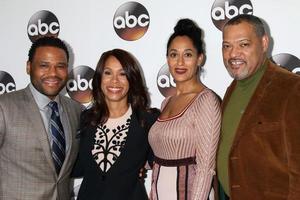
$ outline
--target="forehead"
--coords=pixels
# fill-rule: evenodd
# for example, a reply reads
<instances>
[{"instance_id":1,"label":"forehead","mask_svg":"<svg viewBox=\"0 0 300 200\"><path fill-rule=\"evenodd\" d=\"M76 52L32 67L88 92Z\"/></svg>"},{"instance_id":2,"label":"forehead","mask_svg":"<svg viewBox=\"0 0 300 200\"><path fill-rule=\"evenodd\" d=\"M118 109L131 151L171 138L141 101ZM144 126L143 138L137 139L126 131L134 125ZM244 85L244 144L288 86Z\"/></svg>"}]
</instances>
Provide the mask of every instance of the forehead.
<instances>
[{"instance_id":1,"label":"forehead","mask_svg":"<svg viewBox=\"0 0 300 200\"><path fill-rule=\"evenodd\" d=\"M46 57L51 58L49 57L53 58L67 60L67 56L64 50L60 48L56 47L48 46L41 46L36 49L35 54L33 59L38 58L42 58Z\"/></svg>"},{"instance_id":2,"label":"forehead","mask_svg":"<svg viewBox=\"0 0 300 200\"><path fill-rule=\"evenodd\" d=\"M187 48L191 49L191 48L195 49L192 41L188 36L178 36L174 38L170 45L170 49L169 47L170 51L171 49L184 48L184 49Z\"/></svg>"},{"instance_id":3,"label":"forehead","mask_svg":"<svg viewBox=\"0 0 300 200\"><path fill-rule=\"evenodd\" d=\"M228 25L224 27L223 32L223 40L232 40L244 38L246 39L250 37L257 37L255 31L254 26L251 24L247 22L244 21L238 24Z\"/></svg>"},{"instance_id":4,"label":"forehead","mask_svg":"<svg viewBox=\"0 0 300 200\"><path fill-rule=\"evenodd\" d=\"M114 56L109 56L106 60L104 64L104 69L121 69L123 68L119 60Z\"/></svg>"}]
</instances>

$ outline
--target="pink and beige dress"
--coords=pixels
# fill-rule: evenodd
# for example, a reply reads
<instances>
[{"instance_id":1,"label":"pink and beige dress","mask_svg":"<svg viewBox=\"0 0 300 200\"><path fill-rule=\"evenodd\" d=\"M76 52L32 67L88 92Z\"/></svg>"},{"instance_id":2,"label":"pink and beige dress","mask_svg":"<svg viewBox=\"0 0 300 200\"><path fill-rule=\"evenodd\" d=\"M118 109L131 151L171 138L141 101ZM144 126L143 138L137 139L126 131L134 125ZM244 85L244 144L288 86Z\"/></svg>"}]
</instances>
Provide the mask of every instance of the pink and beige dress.
<instances>
[{"instance_id":1,"label":"pink and beige dress","mask_svg":"<svg viewBox=\"0 0 300 200\"><path fill-rule=\"evenodd\" d=\"M219 137L220 127L220 107L218 98L211 90L206 88L195 97L180 113L175 116L165 119L158 118L158 119L151 128L149 134L149 142L153 150L155 157L155 161L153 167L150 200L207 200L211 189L212 182L212 178L215 173L215 165L216 151ZM162 111L170 98L169 97L162 102Z\"/></svg>"}]
</instances>

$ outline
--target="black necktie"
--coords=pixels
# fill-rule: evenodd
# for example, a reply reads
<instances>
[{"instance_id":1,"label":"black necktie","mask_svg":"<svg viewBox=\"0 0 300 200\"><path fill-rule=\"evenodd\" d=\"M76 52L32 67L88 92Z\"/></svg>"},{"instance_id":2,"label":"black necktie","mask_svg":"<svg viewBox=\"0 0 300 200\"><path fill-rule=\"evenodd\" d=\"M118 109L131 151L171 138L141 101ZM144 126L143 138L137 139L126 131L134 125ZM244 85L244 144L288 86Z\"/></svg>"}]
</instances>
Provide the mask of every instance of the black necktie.
<instances>
[{"instance_id":1,"label":"black necktie","mask_svg":"<svg viewBox=\"0 0 300 200\"><path fill-rule=\"evenodd\" d=\"M63 164L65 157L65 137L63 127L60 118L58 110L58 106L56 102L52 101L48 104L52 111L52 112L50 120L50 130L52 137L52 155L57 173L58 175Z\"/></svg>"}]
</instances>

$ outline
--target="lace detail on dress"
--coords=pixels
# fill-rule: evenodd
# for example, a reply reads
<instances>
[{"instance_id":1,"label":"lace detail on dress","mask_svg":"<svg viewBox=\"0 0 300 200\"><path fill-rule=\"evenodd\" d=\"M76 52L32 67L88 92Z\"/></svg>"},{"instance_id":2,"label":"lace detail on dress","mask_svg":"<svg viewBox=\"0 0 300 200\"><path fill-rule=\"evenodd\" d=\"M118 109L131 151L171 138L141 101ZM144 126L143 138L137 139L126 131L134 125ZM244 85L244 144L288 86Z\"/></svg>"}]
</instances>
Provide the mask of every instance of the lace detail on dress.
<instances>
[{"instance_id":1,"label":"lace detail on dress","mask_svg":"<svg viewBox=\"0 0 300 200\"><path fill-rule=\"evenodd\" d=\"M102 125L98 125L94 140L95 140L94 147L92 150L92 154L96 162L102 171L107 172L110 168L115 162L117 160L121 153L124 148L126 141L129 127L131 119L131 117L130 117L126 120L125 124L119 125L118 125L114 128L110 130L107 126L106 124Z\"/></svg>"}]
</instances>

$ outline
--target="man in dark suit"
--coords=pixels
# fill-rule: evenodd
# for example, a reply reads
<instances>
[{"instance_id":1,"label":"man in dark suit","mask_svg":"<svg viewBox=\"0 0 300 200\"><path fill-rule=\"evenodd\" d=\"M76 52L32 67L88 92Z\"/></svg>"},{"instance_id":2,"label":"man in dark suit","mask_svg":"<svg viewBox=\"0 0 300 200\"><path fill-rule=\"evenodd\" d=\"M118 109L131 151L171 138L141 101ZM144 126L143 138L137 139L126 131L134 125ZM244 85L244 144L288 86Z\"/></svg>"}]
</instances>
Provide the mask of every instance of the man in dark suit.
<instances>
[{"instance_id":1,"label":"man in dark suit","mask_svg":"<svg viewBox=\"0 0 300 200\"><path fill-rule=\"evenodd\" d=\"M220 183L227 196L222 196L234 200L296 200L300 199L300 109L300 77L272 63L266 56L269 43L269 38L260 19L251 15L240 15L228 21L223 29L223 39L222 50L224 63L229 73L234 79L226 92L222 105L223 112L220 144L217 157L217 172Z\"/></svg>"},{"instance_id":2,"label":"man in dark suit","mask_svg":"<svg viewBox=\"0 0 300 200\"><path fill-rule=\"evenodd\" d=\"M70 199L71 189L70 173L77 154L79 140L75 137L81 109L81 105L71 99L59 94L66 83L68 74L68 65L69 55L67 47L60 39L52 37L43 37L34 42L29 51L29 57L27 63L27 72L30 76L31 82L26 88L12 93L4 94L0 96L0 200L31 200L35 199L44 200L63 200Z\"/></svg>"}]
</instances>

